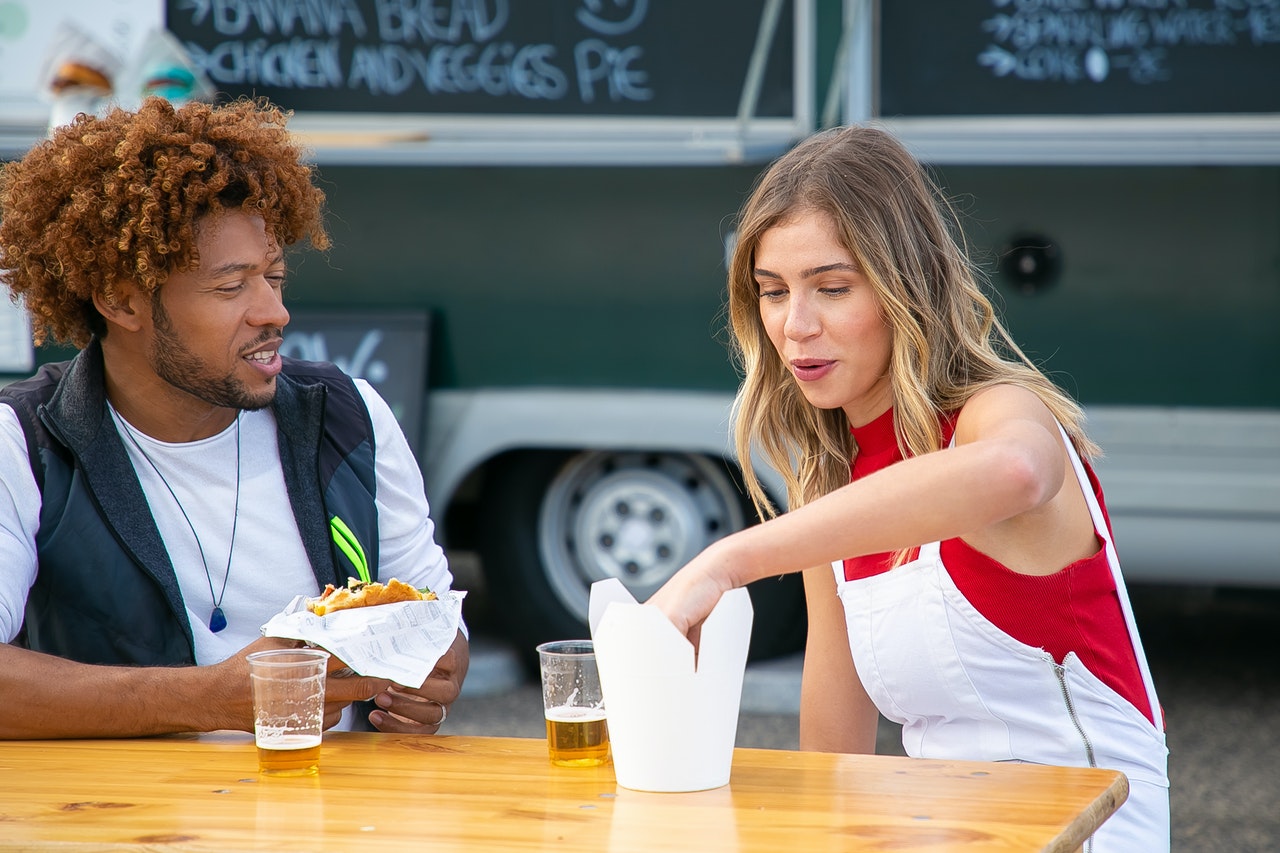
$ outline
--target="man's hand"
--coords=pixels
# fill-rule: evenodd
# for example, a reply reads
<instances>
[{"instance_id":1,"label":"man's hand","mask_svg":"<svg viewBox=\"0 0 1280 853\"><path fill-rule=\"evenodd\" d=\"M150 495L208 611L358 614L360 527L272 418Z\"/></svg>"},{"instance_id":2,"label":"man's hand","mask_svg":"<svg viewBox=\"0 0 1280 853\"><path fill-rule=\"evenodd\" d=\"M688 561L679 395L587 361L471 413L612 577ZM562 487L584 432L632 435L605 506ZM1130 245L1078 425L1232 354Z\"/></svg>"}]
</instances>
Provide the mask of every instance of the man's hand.
<instances>
[{"instance_id":1,"label":"man's hand","mask_svg":"<svg viewBox=\"0 0 1280 853\"><path fill-rule=\"evenodd\" d=\"M210 680L202 690L206 695L192 712L201 717L192 728L201 731L231 729L253 732L254 720L252 686L247 655L254 652L280 648L293 648L301 645L297 641L264 637L253 642L221 662L207 667L194 667L185 671L195 678L205 677Z\"/></svg>"},{"instance_id":2,"label":"man's hand","mask_svg":"<svg viewBox=\"0 0 1280 853\"><path fill-rule=\"evenodd\" d=\"M442 655L432 672L419 688L409 688L394 684L373 697L378 709L370 713L369 721L380 732L435 734L447 717L448 709L457 698L469 667L469 643L460 631L451 647Z\"/></svg>"},{"instance_id":3,"label":"man's hand","mask_svg":"<svg viewBox=\"0 0 1280 853\"><path fill-rule=\"evenodd\" d=\"M326 680L324 729L330 729L340 721L343 711L354 702L367 701L377 694L389 688L392 682L387 679L357 675L335 656L331 655Z\"/></svg>"},{"instance_id":4,"label":"man's hand","mask_svg":"<svg viewBox=\"0 0 1280 853\"><path fill-rule=\"evenodd\" d=\"M226 660L209 668L217 671L221 689L217 692L229 701L225 709L232 716L220 722L213 722L200 728L204 730L223 728L254 731L252 690L247 655L253 652L276 648L294 648L302 645L298 641L278 638L260 638ZM326 682L324 728L328 729L339 722L344 709L355 701L366 700L386 689L392 683L385 679L351 675L345 677L327 677ZM343 669L344 665L331 655L329 663L330 676L334 669Z\"/></svg>"}]
</instances>

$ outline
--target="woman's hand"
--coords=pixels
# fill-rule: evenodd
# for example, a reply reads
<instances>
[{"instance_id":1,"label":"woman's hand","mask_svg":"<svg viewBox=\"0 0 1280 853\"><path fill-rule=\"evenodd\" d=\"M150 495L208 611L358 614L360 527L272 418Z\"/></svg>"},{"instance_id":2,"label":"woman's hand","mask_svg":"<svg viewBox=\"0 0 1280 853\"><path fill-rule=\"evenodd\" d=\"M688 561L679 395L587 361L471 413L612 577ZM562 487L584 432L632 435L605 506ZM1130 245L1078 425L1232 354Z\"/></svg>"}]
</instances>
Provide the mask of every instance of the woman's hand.
<instances>
[{"instance_id":1,"label":"woman's hand","mask_svg":"<svg viewBox=\"0 0 1280 853\"><path fill-rule=\"evenodd\" d=\"M725 592L735 587L728 557L732 536L712 544L669 579L646 603L658 607L693 645L696 651L699 644L701 626Z\"/></svg>"}]
</instances>

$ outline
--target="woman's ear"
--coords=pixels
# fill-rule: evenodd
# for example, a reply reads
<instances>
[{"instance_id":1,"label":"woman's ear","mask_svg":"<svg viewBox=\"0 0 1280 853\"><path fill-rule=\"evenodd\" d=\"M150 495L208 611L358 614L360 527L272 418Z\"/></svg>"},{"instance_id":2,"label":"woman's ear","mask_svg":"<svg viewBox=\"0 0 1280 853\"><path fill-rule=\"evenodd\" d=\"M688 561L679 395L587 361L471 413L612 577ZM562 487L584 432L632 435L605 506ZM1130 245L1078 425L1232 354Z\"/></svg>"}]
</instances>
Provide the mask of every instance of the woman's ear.
<instances>
[{"instance_id":1,"label":"woman's ear","mask_svg":"<svg viewBox=\"0 0 1280 853\"><path fill-rule=\"evenodd\" d=\"M99 313L109 325L116 326L128 331L137 331L142 327L149 312L139 310L145 301L149 309L149 300L132 284L112 286L107 292L95 291L93 295L93 304Z\"/></svg>"}]
</instances>

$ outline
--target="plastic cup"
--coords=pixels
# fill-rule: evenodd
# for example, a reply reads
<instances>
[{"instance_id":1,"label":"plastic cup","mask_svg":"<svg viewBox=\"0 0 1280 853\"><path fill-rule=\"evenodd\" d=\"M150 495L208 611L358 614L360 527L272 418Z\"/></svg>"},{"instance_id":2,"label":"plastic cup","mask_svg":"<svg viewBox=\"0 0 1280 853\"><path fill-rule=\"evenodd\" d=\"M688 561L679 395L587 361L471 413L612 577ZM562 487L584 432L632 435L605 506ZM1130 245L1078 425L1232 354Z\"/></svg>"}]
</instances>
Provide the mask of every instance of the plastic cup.
<instances>
[{"instance_id":1,"label":"plastic cup","mask_svg":"<svg viewBox=\"0 0 1280 853\"><path fill-rule=\"evenodd\" d=\"M260 774L271 776L309 776L318 774L323 729L326 674L329 652L319 649L275 649L248 654L254 709L254 728Z\"/></svg>"},{"instance_id":2,"label":"plastic cup","mask_svg":"<svg viewBox=\"0 0 1280 853\"><path fill-rule=\"evenodd\" d=\"M560 766L583 767L605 764L610 761L610 743L603 699L593 646L591 640L570 640L545 643L538 646L549 756L552 763Z\"/></svg>"}]
</instances>

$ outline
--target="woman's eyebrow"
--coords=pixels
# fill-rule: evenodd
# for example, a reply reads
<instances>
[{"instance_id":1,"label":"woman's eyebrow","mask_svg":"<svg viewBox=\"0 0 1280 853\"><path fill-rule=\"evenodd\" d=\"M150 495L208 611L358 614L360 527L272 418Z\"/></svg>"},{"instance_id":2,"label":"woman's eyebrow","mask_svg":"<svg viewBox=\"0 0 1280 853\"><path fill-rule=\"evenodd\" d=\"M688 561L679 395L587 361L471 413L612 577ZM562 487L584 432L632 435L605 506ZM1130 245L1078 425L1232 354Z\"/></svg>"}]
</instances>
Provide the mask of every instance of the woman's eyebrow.
<instances>
[{"instance_id":1,"label":"woman's eyebrow","mask_svg":"<svg viewBox=\"0 0 1280 853\"><path fill-rule=\"evenodd\" d=\"M832 271L843 271L855 273L859 271L855 265L845 262L838 262L801 270L800 278L806 279ZM778 279L782 278L781 274L762 268L755 268L754 273L756 277Z\"/></svg>"},{"instance_id":2,"label":"woman's eyebrow","mask_svg":"<svg viewBox=\"0 0 1280 853\"><path fill-rule=\"evenodd\" d=\"M802 278L810 278L831 271L842 271L855 273L859 271L855 265L845 262L837 262L835 263L819 266L804 270L800 273Z\"/></svg>"}]
</instances>

